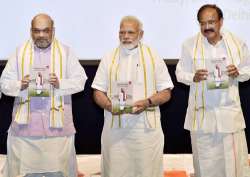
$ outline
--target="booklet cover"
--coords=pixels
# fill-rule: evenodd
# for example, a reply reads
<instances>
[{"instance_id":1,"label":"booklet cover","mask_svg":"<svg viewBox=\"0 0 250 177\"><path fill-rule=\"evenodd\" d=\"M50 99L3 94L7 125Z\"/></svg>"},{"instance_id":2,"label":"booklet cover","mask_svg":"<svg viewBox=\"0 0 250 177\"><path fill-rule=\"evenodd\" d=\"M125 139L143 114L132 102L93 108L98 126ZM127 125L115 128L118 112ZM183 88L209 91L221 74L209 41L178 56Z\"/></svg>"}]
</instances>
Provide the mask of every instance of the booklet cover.
<instances>
[{"instance_id":1,"label":"booklet cover","mask_svg":"<svg viewBox=\"0 0 250 177\"><path fill-rule=\"evenodd\" d=\"M50 96L50 92L49 75L49 68L45 67L35 67L37 68L32 68L30 76L30 81L28 90L29 96L34 97L48 97Z\"/></svg>"},{"instance_id":2,"label":"booklet cover","mask_svg":"<svg viewBox=\"0 0 250 177\"><path fill-rule=\"evenodd\" d=\"M228 84L229 78L227 74L226 63L226 59L224 56L223 58L219 58L207 59L206 62L206 67L208 71L207 84L207 89L224 89L228 88L229 85Z\"/></svg>"},{"instance_id":3,"label":"booklet cover","mask_svg":"<svg viewBox=\"0 0 250 177\"><path fill-rule=\"evenodd\" d=\"M130 81L128 82L117 82L113 85L115 85L113 95L111 99L112 103L112 108L113 112L118 112L121 114L125 114L132 113L133 95L132 97L133 89L132 82Z\"/></svg>"}]
</instances>

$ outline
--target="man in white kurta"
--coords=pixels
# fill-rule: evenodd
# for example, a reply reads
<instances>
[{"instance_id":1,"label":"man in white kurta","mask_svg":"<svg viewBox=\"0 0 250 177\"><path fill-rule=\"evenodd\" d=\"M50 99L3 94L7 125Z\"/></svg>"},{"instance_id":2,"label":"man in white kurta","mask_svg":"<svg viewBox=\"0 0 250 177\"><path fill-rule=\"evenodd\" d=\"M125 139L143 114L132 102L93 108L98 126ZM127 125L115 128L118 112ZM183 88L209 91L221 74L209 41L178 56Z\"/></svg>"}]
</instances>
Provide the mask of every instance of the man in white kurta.
<instances>
[{"instance_id":1,"label":"man in white kurta","mask_svg":"<svg viewBox=\"0 0 250 177\"><path fill-rule=\"evenodd\" d=\"M163 60L149 47L140 42L143 33L141 24L139 20L132 16L126 16L121 20L119 36L121 42L120 46L115 49L102 58L92 85L95 90L94 95L96 103L105 109L104 114L105 120L102 135L102 170L101 172L103 177L163 177L163 154L164 138L160 121L160 113L158 105L162 104L170 99L170 89L174 88L166 66ZM112 108L112 97L121 90L116 88L118 83L128 83L133 85L132 93L127 90L127 99L131 94L133 99L132 110L122 113Z\"/></svg>"},{"instance_id":2,"label":"man in white kurta","mask_svg":"<svg viewBox=\"0 0 250 177\"><path fill-rule=\"evenodd\" d=\"M40 177L44 176L49 177L76 177L77 173L76 152L75 154L74 140L75 128L74 128L72 112L71 94L76 93L84 89L84 85L87 77L77 58L69 47L59 42L54 36L54 31L53 20L47 14L39 14L33 18L31 26L31 33L32 39L25 42L22 46L18 47L16 51L9 59L1 77L1 87L4 94L15 97L12 122L8 132L7 147L7 159L3 171L3 177L10 177L22 176L31 177ZM50 86L43 92L49 92L49 96L42 93L37 96L31 96L29 89L33 81L35 88L36 75L32 76L32 71L39 68L38 72L43 71L44 77L44 83Z\"/></svg>"},{"instance_id":3,"label":"man in white kurta","mask_svg":"<svg viewBox=\"0 0 250 177\"><path fill-rule=\"evenodd\" d=\"M220 30L223 22L223 15L221 10L215 5L206 5L201 7L197 15L201 28L201 32L184 42L182 49L182 55L176 69L176 75L178 81L190 86L189 102L184 127L191 132L192 147L195 173L195 177L249 177L250 173L248 165L248 153L244 129L245 124L240 102L238 87L238 82L242 82L248 80L250 75L249 64L249 52L245 43L240 40L230 32ZM218 68L217 64L221 64L225 66L225 71L220 72L220 79L225 76L225 83L217 81L214 77L214 86L209 82L214 76L214 71L208 66L214 62L214 68Z\"/></svg>"}]
</instances>

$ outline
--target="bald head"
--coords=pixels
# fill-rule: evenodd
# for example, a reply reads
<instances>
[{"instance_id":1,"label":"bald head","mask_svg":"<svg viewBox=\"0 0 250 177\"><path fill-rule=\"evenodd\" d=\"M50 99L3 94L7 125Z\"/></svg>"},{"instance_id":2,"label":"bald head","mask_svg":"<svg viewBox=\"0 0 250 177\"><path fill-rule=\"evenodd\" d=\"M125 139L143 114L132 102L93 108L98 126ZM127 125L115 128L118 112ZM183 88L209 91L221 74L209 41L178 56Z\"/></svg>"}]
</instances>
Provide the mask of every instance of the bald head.
<instances>
[{"instance_id":1,"label":"bald head","mask_svg":"<svg viewBox=\"0 0 250 177\"><path fill-rule=\"evenodd\" d=\"M39 14L34 17L33 18L31 22L31 26L32 28L35 24L36 26L36 23L45 23L49 24L52 29L54 26L54 22L50 16L46 14L40 13L42 14Z\"/></svg>"},{"instance_id":2,"label":"bald head","mask_svg":"<svg viewBox=\"0 0 250 177\"><path fill-rule=\"evenodd\" d=\"M54 36L54 23L52 19L49 15L45 14L38 14L32 19L31 26L31 36L33 40L35 45L39 48L44 49L50 46L51 43Z\"/></svg>"}]
</instances>

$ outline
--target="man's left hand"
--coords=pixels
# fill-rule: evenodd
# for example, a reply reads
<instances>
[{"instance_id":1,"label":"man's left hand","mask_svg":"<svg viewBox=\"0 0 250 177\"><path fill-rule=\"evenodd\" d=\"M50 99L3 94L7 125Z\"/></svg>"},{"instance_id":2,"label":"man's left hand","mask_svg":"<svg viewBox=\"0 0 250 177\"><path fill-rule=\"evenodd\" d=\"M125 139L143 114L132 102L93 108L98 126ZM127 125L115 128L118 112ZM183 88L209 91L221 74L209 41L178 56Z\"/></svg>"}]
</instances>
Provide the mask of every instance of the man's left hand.
<instances>
[{"instance_id":1,"label":"man's left hand","mask_svg":"<svg viewBox=\"0 0 250 177\"><path fill-rule=\"evenodd\" d=\"M51 73L50 75L49 82L53 87L58 89L59 87L59 82L58 78L55 73Z\"/></svg>"},{"instance_id":2,"label":"man's left hand","mask_svg":"<svg viewBox=\"0 0 250 177\"><path fill-rule=\"evenodd\" d=\"M147 99L143 100L140 100L134 103L133 108L132 114L139 114L145 110L149 105L149 103Z\"/></svg>"},{"instance_id":3,"label":"man's left hand","mask_svg":"<svg viewBox=\"0 0 250 177\"><path fill-rule=\"evenodd\" d=\"M239 75L239 72L236 66L232 64L228 66L227 67L228 76L230 77L235 78Z\"/></svg>"}]
</instances>

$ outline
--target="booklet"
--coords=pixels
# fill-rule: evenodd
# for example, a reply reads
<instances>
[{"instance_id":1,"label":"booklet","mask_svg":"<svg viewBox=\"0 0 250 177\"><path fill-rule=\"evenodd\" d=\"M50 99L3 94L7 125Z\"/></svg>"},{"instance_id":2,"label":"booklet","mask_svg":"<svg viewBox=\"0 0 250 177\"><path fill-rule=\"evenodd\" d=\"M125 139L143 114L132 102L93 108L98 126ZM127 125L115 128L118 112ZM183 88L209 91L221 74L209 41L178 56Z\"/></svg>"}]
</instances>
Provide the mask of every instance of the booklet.
<instances>
[{"instance_id":1,"label":"booklet","mask_svg":"<svg viewBox=\"0 0 250 177\"><path fill-rule=\"evenodd\" d=\"M30 81L28 91L29 96L34 97L48 97L50 96L50 92L49 75L49 68L45 67L34 67L36 68L32 68L30 75Z\"/></svg>"},{"instance_id":2,"label":"booklet","mask_svg":"<svg viewBox=\"0 0 250 177\"><path fill-rule=\"evenodd\" d=\"M227 74L226 63L226 59L224 56L223 58L219 58L207 59L206 62L206 69L208 70L207 85L207 89L227 89L229 86L229 78Z\"/></svg>"},{"instance_id":3,"label":"booklet","mask_svg":"<svg viewBox=\"0 0 250 177\"><path fill-rule=\"evenodd\" d=\"M132 107L133 101L133 95L132 97L133 89L132 82L130 81L128 82L117 82L113 85L115 86L113 92L114 90L111 100L112 104L112 108L113 112L118 112L121 114L125 114L132 113L132 111L133 105Z\"/></svg>"}]
</instances>

